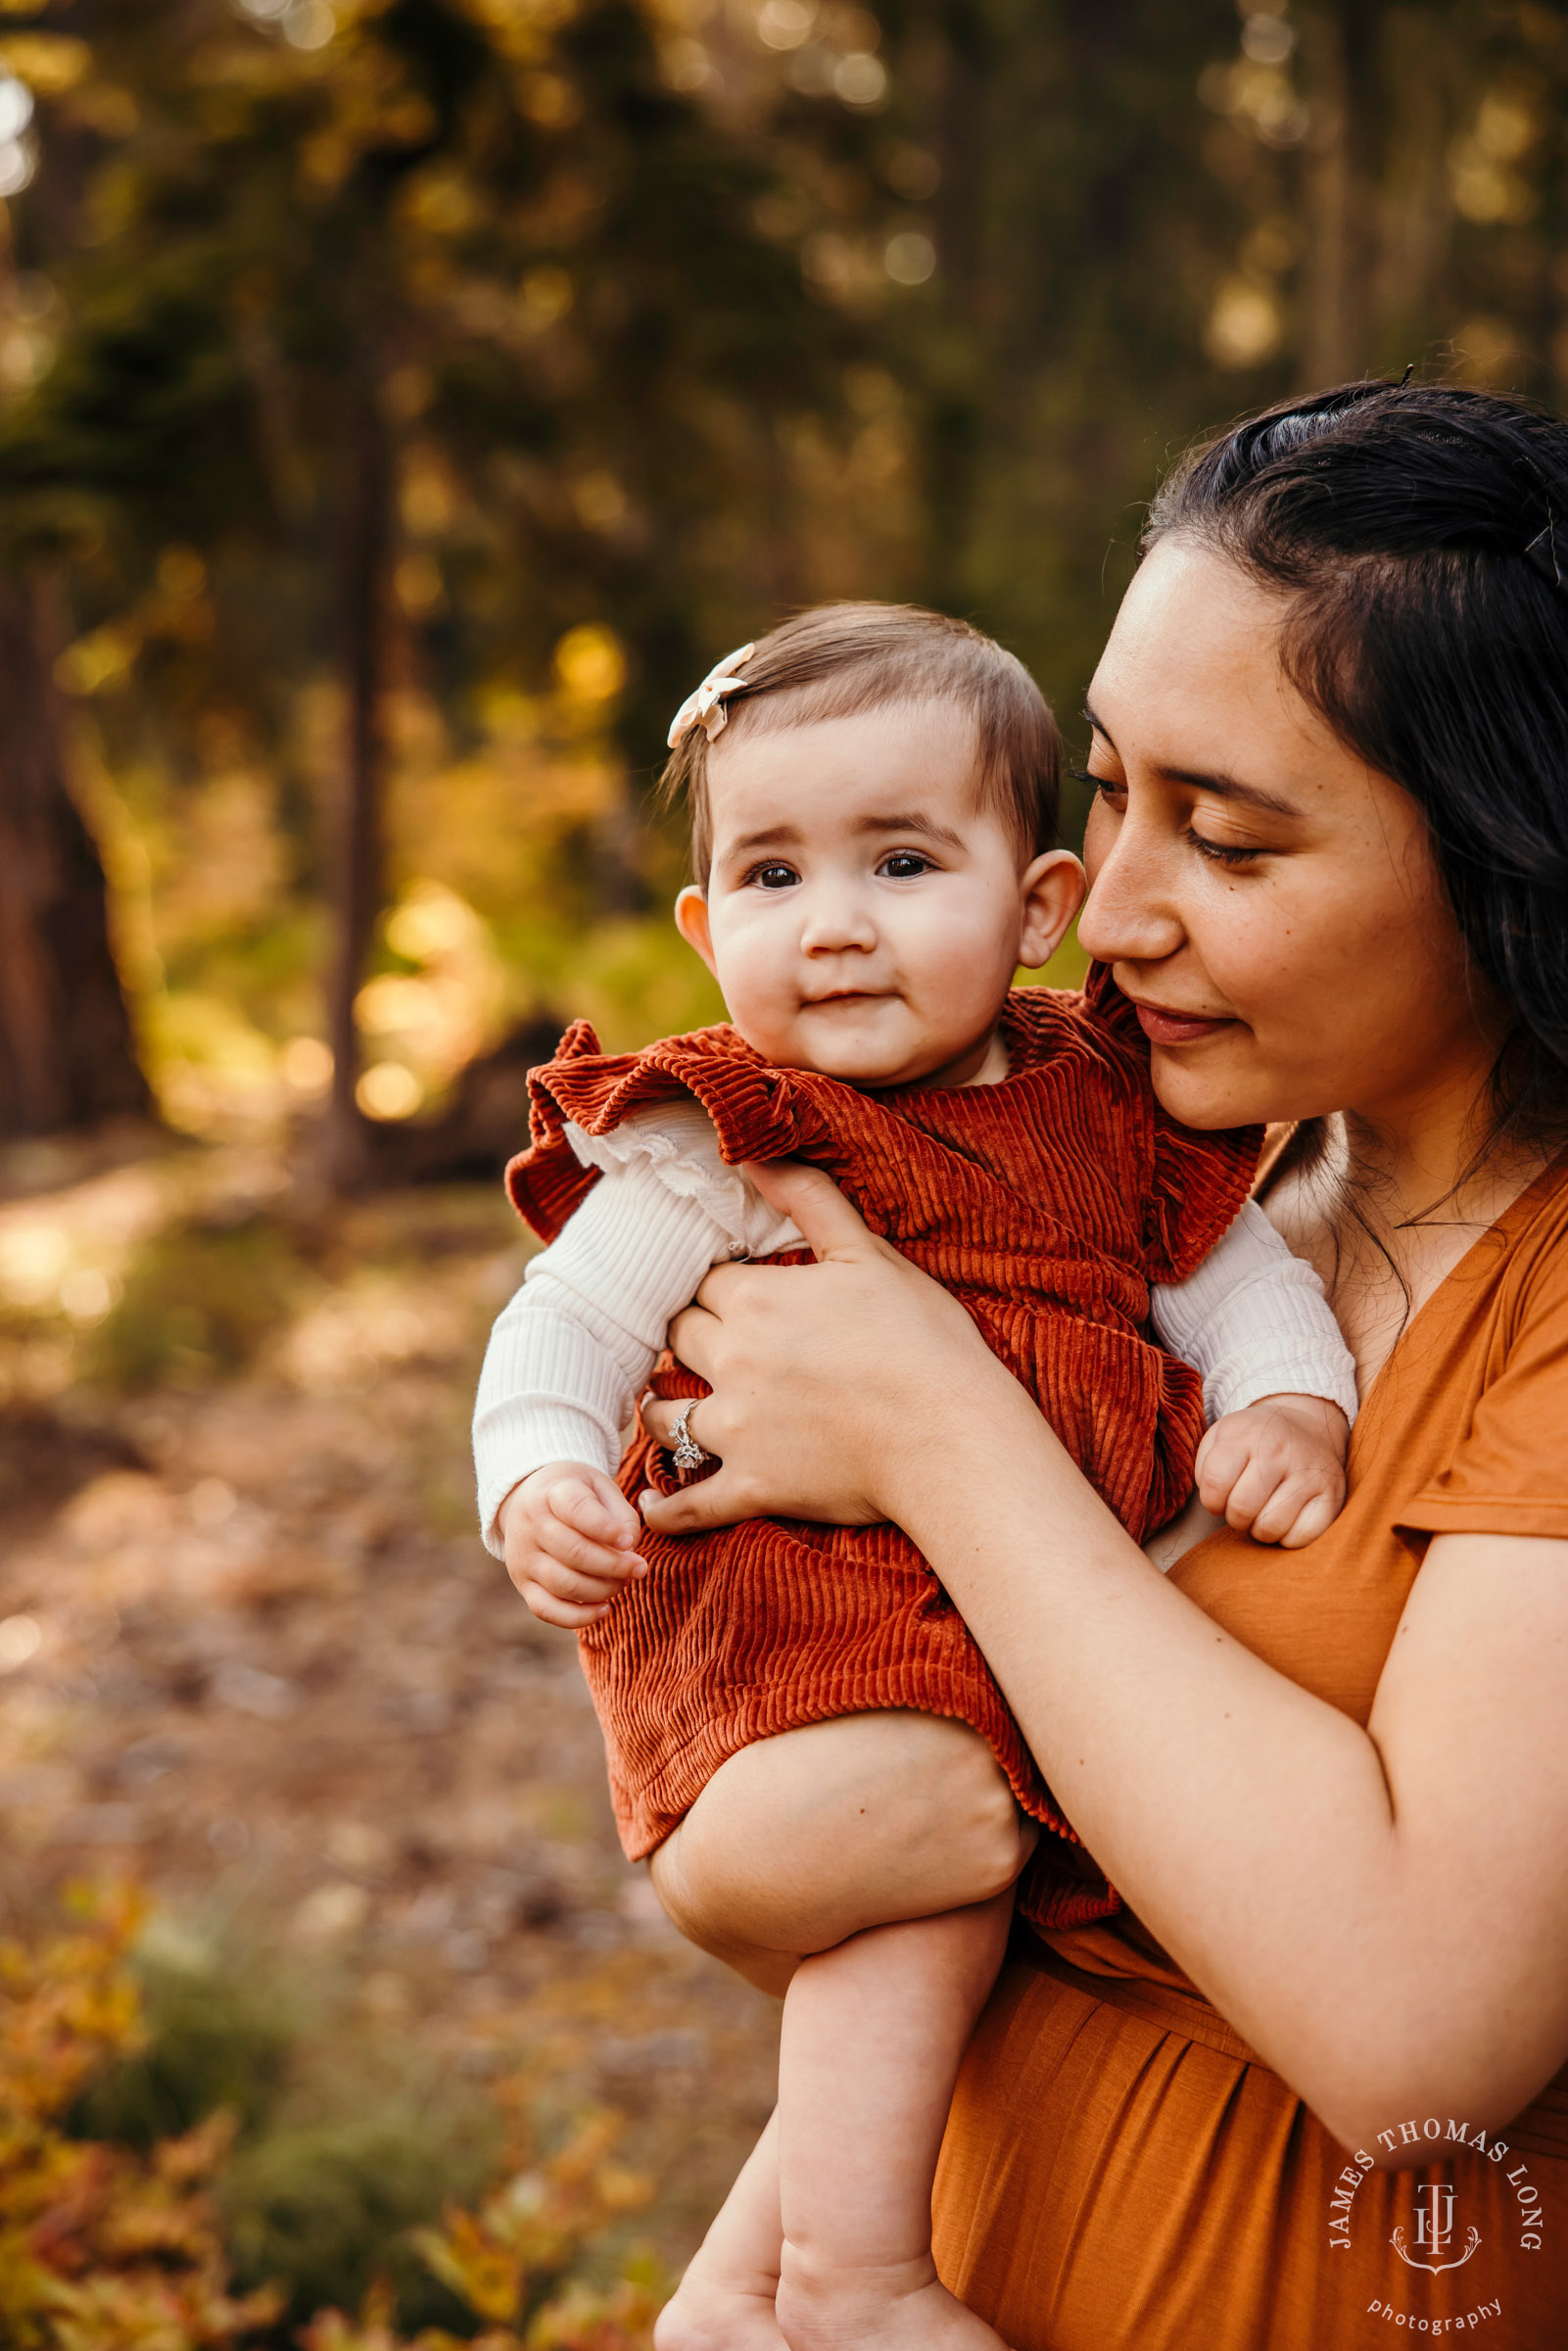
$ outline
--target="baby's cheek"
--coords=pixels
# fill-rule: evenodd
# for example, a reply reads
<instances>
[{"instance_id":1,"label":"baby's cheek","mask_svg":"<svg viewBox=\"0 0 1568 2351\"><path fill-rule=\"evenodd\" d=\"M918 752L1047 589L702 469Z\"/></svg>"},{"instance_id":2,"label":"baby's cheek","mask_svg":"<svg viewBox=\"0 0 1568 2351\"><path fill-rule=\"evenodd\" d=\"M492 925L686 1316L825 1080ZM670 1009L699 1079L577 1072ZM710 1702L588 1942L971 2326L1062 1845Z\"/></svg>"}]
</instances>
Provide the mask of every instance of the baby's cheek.
<instances>
[{"instance_id":1,"label":"baby's cheek","mask_svg":"<svg viewBox=\"0 0 1568 2351\"><path fill-rule=\"evenodd\" d=\"M770 953L763 942L741 940L725 947L716 941L716 974L730 1019L750 1043L768 1058L778 1060L791 1025L797 997L785 960L777 950Z\"/></svg>"}]
</instances>

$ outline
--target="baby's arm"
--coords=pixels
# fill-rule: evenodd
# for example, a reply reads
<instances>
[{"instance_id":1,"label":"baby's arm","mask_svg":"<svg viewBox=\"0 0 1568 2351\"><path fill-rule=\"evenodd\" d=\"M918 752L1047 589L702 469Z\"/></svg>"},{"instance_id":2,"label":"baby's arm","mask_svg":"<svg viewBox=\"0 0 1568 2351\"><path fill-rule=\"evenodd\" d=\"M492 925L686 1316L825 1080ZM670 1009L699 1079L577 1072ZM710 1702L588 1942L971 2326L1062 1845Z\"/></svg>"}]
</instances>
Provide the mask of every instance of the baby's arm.
<instances>
[{"instance_id":1,"label":"baby's arm","mask_svg":"<svg viewBox=\"0 0 1568 2351\"><path fill-rule=\"evenodd\" d=\"M575 1628L600 1617L628 1578L643 1571L636 1549L641 1522L615 1483L623 1428L652 1368L670 1317L686 1304L713 1261L729 1253L726 1237L701 1200L672 1191L643 1158L610 1164L554 1243L529 1265L523 1286L497 1319L486 1358L473 1418L481 1528L536 1615Z\"/></svg>"},{"instance_id":2,"label":"baby's arm","mask_svg":"<svg viewBox=\"0 0 1568 2351\"><path fill-rule=\"evenodd\" d=\"M1205 1507L1256 1540L1297 1549L1322 1533L1344 1508L1347 1439L1358 1406L1355 1369L1315 1271L1292 1253L1259 1207L1249 1202L1218 1245L1185 1282L1152 1291L1151 1320L1163 1341L1202 1372L1211 1423L1197 1458L1197 1490Z\"/></svg>"}]
</instances>

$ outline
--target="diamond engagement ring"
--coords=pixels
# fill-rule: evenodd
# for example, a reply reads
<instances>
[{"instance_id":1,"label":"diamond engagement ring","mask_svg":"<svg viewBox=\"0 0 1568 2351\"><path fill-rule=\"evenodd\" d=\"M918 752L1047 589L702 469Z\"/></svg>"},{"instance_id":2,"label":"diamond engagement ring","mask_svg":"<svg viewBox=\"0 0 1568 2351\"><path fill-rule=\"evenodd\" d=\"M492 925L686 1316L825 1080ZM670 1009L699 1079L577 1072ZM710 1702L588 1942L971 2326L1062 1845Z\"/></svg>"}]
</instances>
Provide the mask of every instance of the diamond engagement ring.
<instances>
[{"instance_id":1,"label":"diamond engagement ring","mask_svg":"<svg viewBox=\"0 0 1568 2351\"><path fill-rule=\"evenodd\" d=\"M691 1412L697 1399L687 1401L678 1416L672 1431L672 1454L675 1466L684 1473L701 1467L711 1459L691 1435L689 1424Z\"/></svg>"}]
</instances>

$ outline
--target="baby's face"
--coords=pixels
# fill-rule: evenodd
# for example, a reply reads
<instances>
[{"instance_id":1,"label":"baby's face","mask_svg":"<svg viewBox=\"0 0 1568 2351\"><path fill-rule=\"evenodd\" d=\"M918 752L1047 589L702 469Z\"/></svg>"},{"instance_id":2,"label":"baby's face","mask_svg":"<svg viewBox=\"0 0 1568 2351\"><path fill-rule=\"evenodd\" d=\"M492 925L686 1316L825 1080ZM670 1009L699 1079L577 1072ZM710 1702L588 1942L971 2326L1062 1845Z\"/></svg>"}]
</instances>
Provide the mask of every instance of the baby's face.
<instances>
[{"instance_id":1,"label":"baby's face","mask_svg":"<svg viewBox=\"0 0 1568 2351\"><path fill-rule=\"evenodd\" d=\"M1082 888L1077 860L1054 850L1021 868L1017 840L1001 814L978 801L974 741L967 715L947 701L890 707L754 736L725 734L707 762L714 854L707 892L685 891L676 912L682 930L718 978L735 1027L777 1066L809 1068L858 1085L966 1084L1006 1074L995 1023L1017 965L1044 963L1070 920Z\"/></svg>"}]
</instances>

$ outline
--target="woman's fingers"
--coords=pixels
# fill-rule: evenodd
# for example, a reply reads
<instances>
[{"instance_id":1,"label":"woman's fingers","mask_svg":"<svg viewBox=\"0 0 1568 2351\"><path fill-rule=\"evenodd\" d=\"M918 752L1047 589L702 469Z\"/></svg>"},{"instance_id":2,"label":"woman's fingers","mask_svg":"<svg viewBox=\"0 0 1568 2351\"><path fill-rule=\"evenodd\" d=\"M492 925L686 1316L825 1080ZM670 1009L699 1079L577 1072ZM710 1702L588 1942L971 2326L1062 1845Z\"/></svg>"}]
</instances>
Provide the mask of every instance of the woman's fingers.
<instances>
[{"instance_id":1,"label":"woman's fingers","mask_svg":"<svg viewBox=\"0 0 1568 2351\"><path fill-rule=\"evenodd\" d=\"M881 1245L832 1179L824 1171L793 1160L769 1163L742 1163L742 1171L769 1203L796 1223L819 1262L859 1254Z\"/></svg>"},{"instance_id":2,"label":"woman's fingers","mask_svg":"<svg viewBox=\"0 0 1568 2351\"><path fill-rule=\"evenodd\" d=\"M680 1363L711 1382L710 1366L722 1341L722 1319L705 1300L720 1294L712 1288L721 1272L744 1276L752 1269L737 1267L717 1268L705 1278L698 1295L698 1302L685 1308L672 1319L667 1330L667 1343Z\"/></svg>"},{"instance_id":3,"label":"woman's fingers","mask_svg":"<svg viewBox=\"0 0 1568 2351\"><path fill-rule=\"evenodd\" d=\"M662 1446L669 1450L673 1448L676 1423L686 1409L686 1401L650 1399L642 1404L641 1415L643 1424ZM712 1460L717 1458L696 1426L695 1415L699 1406L694 1404L686 1421L687 1433Z\"/></svg>"},{"instance_id":4,"label":"woman's fingers","mask_svg":"<svg viewBox=\"0 0 1568 2351\"><path fill-rule=\"evenodd\" d=\"M639 1499L642 1516L650 1530L665 1534L689 1533L731 1524L757 1514L755 1503L742 1496L737 1482L721 1467L711 1476L666 1496L647 1488Z\"/></svg>"}]
</instances>

